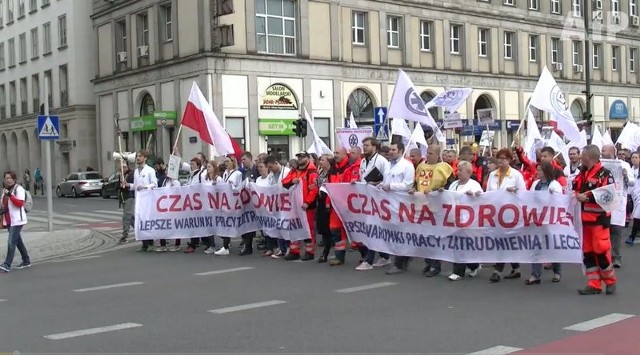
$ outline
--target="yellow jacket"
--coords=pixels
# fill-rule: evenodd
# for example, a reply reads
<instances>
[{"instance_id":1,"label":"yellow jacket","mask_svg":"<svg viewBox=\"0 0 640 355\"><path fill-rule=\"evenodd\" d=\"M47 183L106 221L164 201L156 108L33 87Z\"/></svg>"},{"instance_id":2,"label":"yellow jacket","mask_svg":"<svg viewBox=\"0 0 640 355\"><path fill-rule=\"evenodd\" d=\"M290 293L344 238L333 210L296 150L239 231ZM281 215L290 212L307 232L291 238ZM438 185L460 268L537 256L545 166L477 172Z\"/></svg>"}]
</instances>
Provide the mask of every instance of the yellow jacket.
<instances>
[{"instance_id":1,"label":"yellow jacket","mask_svg":"<svg viewBox=\"0 0 640 355\"><path fill-rule=\"evenodd\" d=\"M445 186L449 177L450 177L453 172L452 168L449 164L442 162L435 164L429 164L423 161L416 169L416 191L423 192L428 188L433 191Z\"/></svg>"}]
</instances>

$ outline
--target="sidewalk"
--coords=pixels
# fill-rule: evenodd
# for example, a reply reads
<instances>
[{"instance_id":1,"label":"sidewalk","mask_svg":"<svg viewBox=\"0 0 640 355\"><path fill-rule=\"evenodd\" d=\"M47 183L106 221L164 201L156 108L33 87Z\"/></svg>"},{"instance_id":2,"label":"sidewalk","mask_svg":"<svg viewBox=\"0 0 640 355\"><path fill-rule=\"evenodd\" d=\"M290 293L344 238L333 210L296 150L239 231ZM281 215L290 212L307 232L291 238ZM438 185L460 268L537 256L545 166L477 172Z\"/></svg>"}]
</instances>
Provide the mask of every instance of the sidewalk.
<instances>
[{"instance_id":1,"label":"sidewalk","mask_svg":"<svg viewBox=\"0 0 640 355\"><path fill-rule=\"evenodd\" d=\"M55 230L51 233L47 232L29 230L32 228L25 228L22 233L22 237L30 256L32 262L37 263L72 256L81 256L93 252L108 249L114 247L118 242L115 237L105 234L86 229ZM8 234L6 230L0 230L0 262L5 259ZM17 249L14 263L21 261L18 250Z\"/></svg>"}]
</instances>

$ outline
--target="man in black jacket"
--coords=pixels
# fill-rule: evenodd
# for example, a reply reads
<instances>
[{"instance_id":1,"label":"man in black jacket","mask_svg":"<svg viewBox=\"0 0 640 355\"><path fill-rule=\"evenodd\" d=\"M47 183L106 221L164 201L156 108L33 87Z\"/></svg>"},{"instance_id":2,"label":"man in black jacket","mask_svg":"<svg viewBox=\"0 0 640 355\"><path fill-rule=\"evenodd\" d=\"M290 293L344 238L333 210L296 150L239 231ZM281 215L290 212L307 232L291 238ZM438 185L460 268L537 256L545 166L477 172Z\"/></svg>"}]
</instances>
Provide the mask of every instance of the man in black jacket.
<instances>
[{"instance_id":1,"label":"man in black jacket","mask_svg":"<svg viewBox=\"0 0 640 355\"><path fill-rule=\"evenodd\" d=\"M255 182L260 175L257 169L257 165L253 160L253 156L249 151L245 151L242 155L241 160L243 171L243 180L247 180L250 182ZM239 254L240 256L249 255L253 253L253 240L256 236L256 232L250 232L242 235L242 248Z\"/></svg>"}]
</instances>

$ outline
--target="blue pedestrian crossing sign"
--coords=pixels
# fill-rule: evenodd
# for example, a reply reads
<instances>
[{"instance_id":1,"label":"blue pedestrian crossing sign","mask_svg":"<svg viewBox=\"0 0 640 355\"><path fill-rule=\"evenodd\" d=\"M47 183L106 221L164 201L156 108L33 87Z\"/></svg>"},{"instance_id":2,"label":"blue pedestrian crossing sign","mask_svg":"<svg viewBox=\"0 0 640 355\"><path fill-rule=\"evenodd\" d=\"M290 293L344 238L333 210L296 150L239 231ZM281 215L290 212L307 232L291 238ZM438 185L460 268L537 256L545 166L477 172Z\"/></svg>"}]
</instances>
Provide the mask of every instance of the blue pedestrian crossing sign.
<instances>
[{"instance_id":1,"label":"blue pedestrian crossing sign","mask_svg":"<svg viewBox=\"0 0 640 355\"><path fill-rule=\"evenodd\" d=\"M37 121L38 139L43 140L59 140L60 137L59 132L59 116L38 116Z\"/></svg>"},{"instance_id":2,"label":"blue pedestrian crossing sign","mask_svg":"<svg viewBox=\"0 0 640 355\"><path fill-rule=\"evenodd\" d=\"M378 140L388 140L389 138L388 126L387 117L387 107L374 107L374 134Z\"/></svg>"}]
</instances>

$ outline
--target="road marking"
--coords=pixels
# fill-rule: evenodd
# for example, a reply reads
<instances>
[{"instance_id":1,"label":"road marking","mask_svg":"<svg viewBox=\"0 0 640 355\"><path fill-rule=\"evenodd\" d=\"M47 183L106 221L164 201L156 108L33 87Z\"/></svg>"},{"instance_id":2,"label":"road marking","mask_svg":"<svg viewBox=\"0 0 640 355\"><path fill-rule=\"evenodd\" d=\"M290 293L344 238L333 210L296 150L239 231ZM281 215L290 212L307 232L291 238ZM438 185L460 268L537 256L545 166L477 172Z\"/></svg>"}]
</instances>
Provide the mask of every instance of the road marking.
<instances>
[{"instance_id":1,"label":"road marking","mask_svg":"<svg viewBox=\"0 0 640 355\"><path fill-rule=\"evenodd\" d=\"M7 301L6 299L0 299L0 303L4 302L8 302Z\"/></svg>"},{"instance_id":2,"label":"road marking","mask_svg":"<svg viewBox=\"0 0 640 355\"><path fill-rule=\"evenodd\" d=\"M29 221L32 221L44 223L48 223L48 219L45 217L38 217L31 215L29 215L28 218ZM72 222L63 221L56 219L58 217L54 217L54 224L61 225L70 225L75 224Z\"/></svg>"},{"instance_id":3,"label":"road marking","mask_svg":"<svg viewBox=\"0 0 640 355\"><path fill-rule=\"evenodd\" d=\"M108 285L101 286L74 290L72 291L78 293L96 291L108 289L125 287L132 286L136 286L144 284L143 282L131 282L127 283L124 283Z\"/></svg>"},{"instance_id":4,"label":"road marking","mask_svg":"<svg viewBox=\"0 0 640 355\"><path fill-rule=\"evenodd\" d=\"M207 312L218 314L223 314L232 312L248 310L258 308L271 306L283 304L288 303L287 301L277 300L273 300L269 301L259 302L242 305L210 310Z\"/></svg>"},{"instance_id":5,"label":"road marking","mask_svg":"<svg viewBox=\"0 0 640 355\"><path fill-rule=\"evenodd\" d=\"M123 211L121 210L114 211L110 210L97 210L94 212L104 214L109 214L117 216L122 217L123 213Z\"/></svg>"},{"instance_id":6,"label":"road marking","mask_svg":"<svg viewBox=\"0 0 640 355\"><path fill-rule=\"evenodd\" d=\"M627 314L612 313L608 315L580 323L575 324L562 329L577 331L587 331L615 323L635 316Z\"/></svg>"},{"instance_id":7,"label":"road marking","mask_svg":"<svg viewBox=\"0 0 640 355\"><path fill-rule=\"evenodd\" d=\"M54 261L56 263L68 262L85 260L88 259L100 258L102 256L98 255L90 255L88 256L78 257L60 260Z\"/></svg>"},{"instance_id":8,"label":"road marking","mask_svg":"<svg viewBox=\"0 0 640 355\"><path fill-rule=\"evenodd\" d=\"M119 216L107 215L100 213L77 212L74 212L70 215L76 216L77 215L82 216L93 217L101 219L101 221L113 221L122 220L122 213L119 214Z\"/></svg>"},{"instance_id":9,"label":"road marking","mask_svg":"<svg viewBox=\"0 0 640 355\"><path fill-rule=\"evenodd\" d=\"M335 292L342 293L350 293L362 291L367 290L396 285L398 283L388 282L380 282L382 283L378 283L360 286L348 288L343 289L335 290Z\"/></svg>"},{"instance_id":10,"label":"road marking","mask_svg":"<svg viewBox=\"0 0 640 355\"><path fill-rule=\"evenodd\" d=\"M122 323L122 324L93 328L86 329L43 336L46 338L52 340L59 340L77 337L102 333L115 331L133 328L142 327L142 324L132 323Z\"/></svg>"},{"instance_id":11,"label":"road marking","mask_svg":"<svg viewBox=\"0 0 640 355\"><path fill-rule=\"evenodd\" d=\"M104 219L92 218L84 217L80 216L76 216L74 212L70 214L63 214L65 215L59 214L55 214L54 218L56 219L61 218L68 220L73 220L77 222L74 223L78 223L77 221L90 222L104 222Z\"/></svg>"},{"instance_id":12,"label":"road marking","mask_svg":"<svg viewBox=\"0 0 640 355\"><path fill-rule=\"evenodd\" d=\"M196 273L193 275L198 276L204 276L221 274L234 272L239 271L251 270L255 268L251 267L237 267L239 268L235 268L220 270L210 271L206 272Z\"/></svg>"},{"instance_id":13,"label":"road marking","mask_svg":"<svg viewBox=\"0 0 640 355\"><path fill-rule=\"evenodd\" d=\"M500 345L494 347L467 354L468 355L498 355L509 354L514 352L523 350L522 348L518 348L514 347Z\"/></svg>"}]
</instances>

